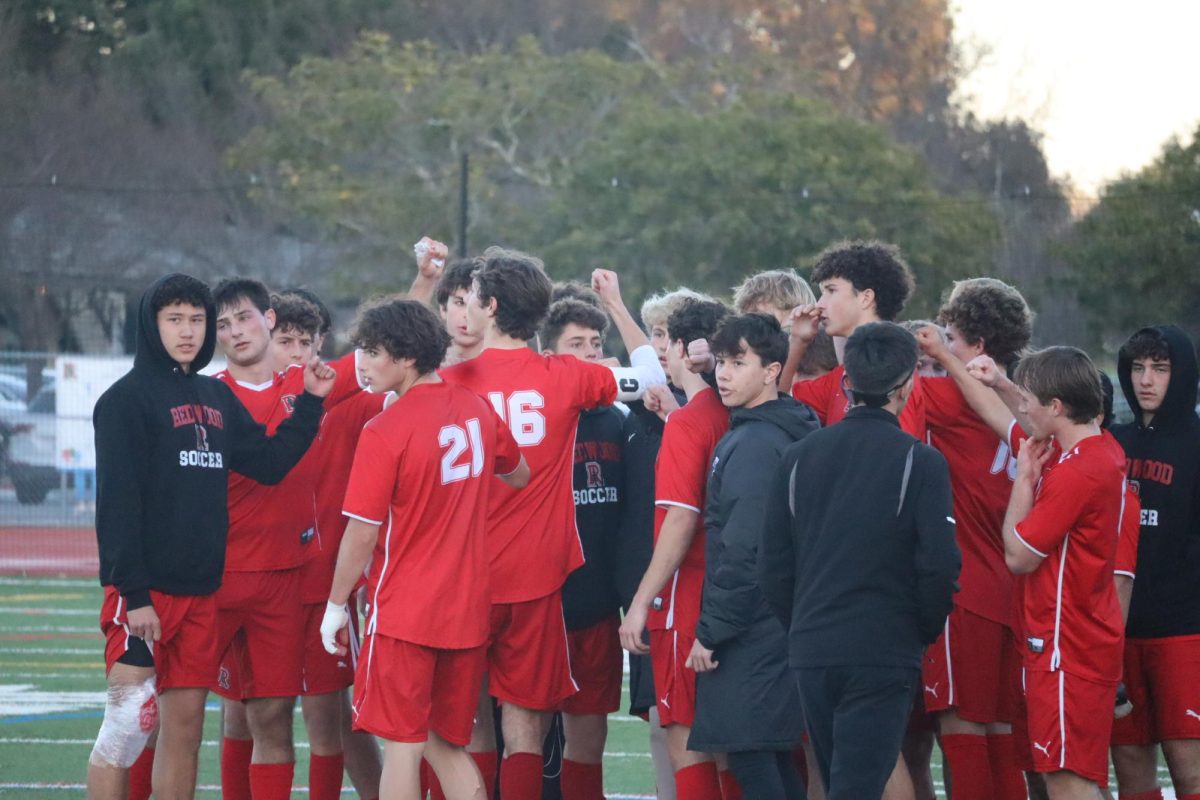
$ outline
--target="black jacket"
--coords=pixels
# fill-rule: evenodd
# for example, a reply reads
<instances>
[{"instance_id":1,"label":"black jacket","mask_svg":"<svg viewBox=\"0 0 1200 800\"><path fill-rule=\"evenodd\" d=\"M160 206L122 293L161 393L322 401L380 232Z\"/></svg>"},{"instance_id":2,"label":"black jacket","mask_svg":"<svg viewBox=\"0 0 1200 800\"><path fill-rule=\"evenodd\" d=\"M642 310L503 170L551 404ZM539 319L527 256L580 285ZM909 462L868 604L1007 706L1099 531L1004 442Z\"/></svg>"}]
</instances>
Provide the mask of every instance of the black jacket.
<instances>
[{"instance_id":1,"label":"black jacket","mask_svg":"<svg viewBox=\"0 0 1200 800\"><path fill-rule=\"evenodd\" d=\"M786 396L753 408L732 411L729 431L716 446L708 484L705 514L706 548L706 572L700 616L696 631L697 640L714 651L717 669L697 676L697 709L688 748L713 752L788 749L798 741L803 730L797 690L787 666L785 632L771 612L758 585L757 563L764 505L770 481L786 448L817 429L818 421L810 409Z\"/></svg>"},{"instance_id":2,"label":"black jacket","mask_svg":"<svg viewBox=\"0 0 1200 800\"><path fill-rule=\"evenodd\" d=\"M1153 328L1167 339L1172 371L1165 400L1148 425L1143 425L1135 389L1131 381L1131 361L1121 357L1117 367L1121 387L1135 415L1134 423L1112 426L1112 433L1127 453L1127 478L1139 494L1142 511L1135 580L1127 626L1127 636L1151 638L1200 634L1200 421L1195 413L1198 373L1196 353L1186 333L1176 326L1157 326Z\"/></svg>"},{"instance_id":3,"label":"black jacket","mask_svg":"<svg viewBox=\"0 0 1200 800\"><path fill-rule=\"evenodd\" d=\"M293 416L270 438L222 381L195 373L211 361L216 339L216 308L208 307L205 339L188 373L170 358L160 338L151 299L160 281L148 288L140 302L134 367L99 398L93 414L97 463L97 529L101 584L115 586L132 609L151 604L149 589L177 595L206 595L219 588L223 569L228 522L227 493L228 470L234 470L263 483L278 483L303 455L315 435L322 412L321 399L307 393L297 399Z\"/></svg>"},{"instance_id":4,"label":"black jacket","mask_svg":"<svg viewBox=\"0 0 1200 800\"><path fill-rule=\"evenodd\" d=\"M762 589L778 618L789 629L789 660L793 668L866 665L919 668L924 647L936 639L950 610L961 561L955 540L950 481L944 456L901 430L896 416L886 410L853 407L842 422L816 432L788 450L775 477L767 505L759 563Z\"/></svg>"},{"instance_id":5,"label":"black jacket","mask_svg":"<svg viewBox=\"0 0 1200 800\"><path fill-rule=\"evenodd\" d=\"M616 575L617 548L626 493L624 447L628 422L625 414L615 405L584 411L579 418L574 449L573 486L576 526L581 540L585 563L569 575L563 587L562 600L566 626L570 631L587 628L617 613L620 603L617 592Z\"/></svg>"}]
</instances>

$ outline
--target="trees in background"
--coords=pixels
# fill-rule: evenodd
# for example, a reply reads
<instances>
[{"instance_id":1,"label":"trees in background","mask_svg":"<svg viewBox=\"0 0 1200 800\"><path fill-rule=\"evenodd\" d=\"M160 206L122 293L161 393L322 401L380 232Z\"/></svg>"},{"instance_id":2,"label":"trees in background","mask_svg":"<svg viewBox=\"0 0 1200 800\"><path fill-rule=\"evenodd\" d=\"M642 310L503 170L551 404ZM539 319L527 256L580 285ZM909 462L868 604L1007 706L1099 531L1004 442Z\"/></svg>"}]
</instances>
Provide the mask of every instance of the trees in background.
<instances>
[{"instance_id":1,"label":"trees in background","mask_svg":"<svg viewBox=\"0 0 1200 800\"><path fill-rule=\"evenodd\" d=\"M1088 345L1110 320L1144 318L1170 307L1111 263L1116 253L1151 252L1147 270L1191 254L1192 231L1168 199L1179 192L1164 176L1148 172L1115 185L1064 246L1056 247L1073 225L1064 190L1048 173L1037 134L1019 121L984 123L964 114L953 98L966 61L956 47L947 0L188 0L14 0L0 11L0 314L7 346L54 350L116 329L112 297L168 269L188 269L209 278L240 271L283 284L302 281L349 301L368 287L393 288L406 283L411 242L424 233L455 236L460 155L471 156L471 249L496 241L540 251L563 277L604 262L627 271L635 293L682 281L720 293L752 268L804 264L831 239L875 235L901 244L917 271L921 289L912 312L930 312L948 280L993 273L1017 283L1040 308L1039 338ZM1133 243L1138 235L1154 240L1157 250ZM72 326L81 314L92 319L85 331Z\"/></svg>"}]
</instances>

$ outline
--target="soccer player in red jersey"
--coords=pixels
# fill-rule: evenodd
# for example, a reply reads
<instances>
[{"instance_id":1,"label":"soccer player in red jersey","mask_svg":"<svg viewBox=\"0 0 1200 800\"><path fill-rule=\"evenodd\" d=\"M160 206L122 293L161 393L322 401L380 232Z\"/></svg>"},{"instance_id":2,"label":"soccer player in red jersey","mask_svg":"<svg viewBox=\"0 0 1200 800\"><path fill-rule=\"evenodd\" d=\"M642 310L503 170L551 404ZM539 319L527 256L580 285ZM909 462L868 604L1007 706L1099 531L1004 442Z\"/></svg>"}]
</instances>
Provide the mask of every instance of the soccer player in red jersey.
<instances>
[{"instance_id":1,"label":"soccer player in red jersey","mask_svg":"<svg viewBox=\"0 0 1200 800\"><path fill-rule=\"evenodd\" d=\"M387 395L360 391L332 408L325 416L313 448L313 458L320 464L321 478L315 485L316 523L313 550L302 567L301 582L306 629L301 704L310 747L308 788L312 800L330 800L340 795L344 767L362 797L375 797L378 793L380 761L378 745L371 735L351 733L348 687L352 686L358 639L353 637L349 655L328 654L320 643L319 630L346 521L341 509L358 438L364 425L382 411ZM276 372L284 372L295 363L305 363L320 349L331 327L331 317L319 298L304 290L289 290L271 297L276 323L271 333L271 350Z\"/></svg>"},{"instance_id":2,"label":"soccer player in red jersey","mask_svg":"<svg viewBox=\"0 0 1200 800\"><path fill-rule=\"evenodd\" d=\"M473 260L460 259L451 262L445 269L436 287L435 300L446 330L451 338L451 344L447 350L443 366L450 366L475 357L482 349L482 341L480 336L471 332L468 327L466 303L476 265Z\"/></svg>"},{"instance_id":3,"label":"soccer player in red jersey","mask_svg":"<svg viewBox=\"0 0 1200 800\"><path fill-rule=\"evenodd\" d=\"M488 496L499 487L490 477L496 475L515 491L528 484L530 472L512 436L487 402L471 391L442 381L436 372L450 340L433 312L416 301L388 300L362 309L353 332L362 379L374 391L394 391L400 399L367 425L360 437L345 501L347 523L320 634L327 651L346 655L347 600L368 563L366 637L355 680L354 725L386 740L380 797L414 799L419 796L420 763L427 758L450 800L486 800L483 778L464 749L470 737L478 689L486 663L490 599L486 545Z\"/></svg>"},{"instance_id":4,"label":"soccer player in red jersey","mask_svg":"<svg viewBox=\"0 0 1200 800\"><path fill-rule=\"evenodd\" d=\"M812 380L792 383L792 379L809 346L822 326L826 333L834 337L847 337L861 324L877 321L894 321L902 311L914 288L912 273L894 246L875 242L845 242L828 247L818 258L811 277L822 293L817 302L794 310L789 324L791 345L788 362L781 376L781 386L792 386L792 396L813 408L823 425L833 424L844 417L849 405L843 385L844 368L840 365L828 373ZM925 439L924 404L919 381L900 418L902 429L920 439Z\"/></svg>"},{"instance_id":5,"label":"soccer player in red jersey","mask_svg":"<svg viewBox=\"0 0 1200 800\"><path fill-rule=\"evenodd\" d=\"M570 674L560 592L567 574L582 564L582 552L575 526L571 487L573 442L580 411L624 399L638 399L648 386L666 382L650 343L620 300L615 273L597 269L592 278L630 353L631 368L610 368L559 355L543 356L526 347L548 312L552 288L539 260L525 254L491 247L481 256L468 300L469 329L483 336L484 349L476 358L442 370L445 381L462 385L487 398L509 427L535 475L530 485L520 496L502 487L492 493L489 506L489 547L493 600L488 670L489 692L503 704L502 727L506 750L501 777L502 793L510 797L539 798L542 775L542 748L552 708L577 690Z\"/></svg>"},{"instance_id":6,"label":"soccer player in red jersey","mask_svg":"<svg viewBox=\"0 0 1200 800\"><path fill-rule=\"evenodd\" d=\"M1019 663L1013 637L1013 577L1005 564L1001 527L1017 464L1006 443L973 411L952 377L935 377L922 380L929 442L948 459L954 502L957 539L962 556L961 584L943 634L926 652L923 673L924 704L927 711L937 714L941 745L953 778L952 798L992 797L1005 800L1025 798L1026 788L1011 734L1012 709L1009 702L1019 684ZM946 335L929 325L917 333L924 353L941 365L953 358L961 371L966 362L985 352L1003 369L1015 363L1031 338L1033 314L1018 290L990 277L957 282L938 314Z\"/></svg>"},{"instance_id":7,"label":"soccer player in red jersey","mask_svg":"<svg viewBox=\"0 0 1200 800\"><path fill-rule=\"evenodd\" d=\"M1124 628L1112 577L1125 492L1124 462L1101 434L1096 419L1103 409L1100 377L1087 355L1072 347L1052 347L1024 359L1015 374L1033 439L1020 448L1015 484L1003 524L1006 563L1015 574L1023 575L1022 629L1027 722L1034 771L1043 774L1051 800L1095 799L1099 787L1107 786L1107 747L1113 719L1112 702L1120 676ZM1063 453L1052 465L1051 436Z\"/></svg>"},{"instance_id":8,"label":"soccer player in red jersey","mask_svg":"<svg viewBox=\"0 0 1200 800\"><path fill-rule=\"evenodd\" d=\"M247 727L253 741L252 753L239 736L236 708L229 713L229 738L222 751L224 795L235 800L251 791L256 798L287 797L293 777L292 712L295 698L303 689L304 620L301 601L301 569L315 533L314 488L320 465L311 451L283 482L272 488L239 476L230 476L229 497L230 529L225 571L217 598L217 645L224 663L213 688L230 702L244 702ZM214 292L218 310L217 339L227 358L227 368L215 376L231 389L254 419L272 431L290 415L302 376L295 367L277 374L270 351L270 335L275 319L266 287L254 280L239 279L220 283ZM352 355L333 363L338 378L326 404L327 410L359 390ZM250 756L248 787L245 780L245 757Z\"/></svg>"},{"instance_id":9,"label":"soccer player in red jersey","mask_svg":"<svg viewBox=\"0 0 1200 800\"><path fill-rule=\"evenodd\" d=\"M655 544L652 559L619 629L623 647L633 653L650 653L653 662L659 723L666 728L668 748L674 770L676 797L703 800L721 797L718 773L712 754L689 751L687 744L695 714L695 672L685 664L694 641L705 574L705 541L703 519L708 474L716 445L728 429L728 412L712 384L714 376L691 373L686 362L688 343L710 338L730 310L715 301L685 300L667 320L671 343L666 353L672 383L688 392L688 403L668 416L655 471ZM650 645L647 649L641 634L650 629Z\"/></svg>"}]
</instances>

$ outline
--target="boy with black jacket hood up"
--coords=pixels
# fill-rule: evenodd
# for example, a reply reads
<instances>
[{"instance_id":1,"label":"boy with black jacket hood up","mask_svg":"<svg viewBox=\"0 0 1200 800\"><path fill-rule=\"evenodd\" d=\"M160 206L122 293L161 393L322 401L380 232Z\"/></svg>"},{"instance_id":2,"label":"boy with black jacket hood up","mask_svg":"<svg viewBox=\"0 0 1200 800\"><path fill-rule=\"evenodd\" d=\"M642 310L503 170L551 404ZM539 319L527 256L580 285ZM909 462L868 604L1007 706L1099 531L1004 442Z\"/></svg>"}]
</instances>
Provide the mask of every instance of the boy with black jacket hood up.
<instances>
[{"instance_id":1,"label":"boy with black jacket hood up","mask_svg":"<svg viewBox=\"0 0 1200 800\"><path fill-rule=\"evenodd\" d=\"M209 363L215 346L216 312L208 286L192 277L175 273L150 285L140 302L134 367L101 396L94 411L98 486L96 526L100 558L100 581L106 588L101 618L109 687L104 719L89 764L89 797L126 797L130 766L142 761L138 771L148 773L156 751L143 748L161 713L155 795L166 797L191 797L194 790L205 697L219 658L214 649L215 602L213 596L221 581L228 521L226 495L229 469L267 483L279 482L304 454L317 431L324 397L332 386L335 372L315 359L305 369L305 393L297 399L294 417L269 438L223 383L196 373Z\"/></svg>"},{"instance_id":2,"label":"boy with black jacket hood up","mask_svg":"<svg viewBox=\"0 0 1200 800\"><path fill-rule=\"evenodd\" d=\"M898 417L911 392L918 356L915 337L894 323L879 322L860 325L848 339L844 359L848 392L854 403L842 422L818 431L787 450L768 493L758 565L763 595L788 632L788 658L799 688L805 719L829 800L880 797L896 762L918 682L923 649L938 636L950 609L961 560L955 540L949 472L943 455L901 430Z\"/></svg>"},{"instance_id":3,"label":"boy with black jacket hood up","mask_svg":"<svg viewBox=\"0 0 1200 800\"><path fill-rule=\"evenodd\" d=\"M1139 495L1142 508L1136 573L1126 631L1124 679L1134 711L1113 724L1112 756L1122 799L1149 800L1162 797L1157 781L1157 744L1161 744L1177 797L1200 799L1200 606L1200 420L1196 413L1198 369L1195 348L1184 331L1173 325L1161 325L1140 329L1121 347L1118 363L1119 381L1135 417L1132 423L1112 426L1111 431L1126 453L1127 480Z\"/></svg>"},{"instance_id":4,"label":"boy with black jacket hood up","mask_svg":"<svg viewBox=\"0 0 1200 800\"><path fill-rule=\"evenodd\" d=\"M812 410L778 391L777 380L787 355L787 340L775 317L754 313L725 319L714 336L711 348L717 359L716 376L721 401L731 410L730 431L717 443L709 475L705 513L705 577L700 616L688 665L697 672L696 713L688 744L690 750L728 754L729 765L745 796L763 800L801 798L805 795L791 753L804 734L796 686L787 666L785 631L773 615L759 587L757 567L765 501L771 479L786 448L818 428L816 417Z\"/></svg>"}]
</instances>

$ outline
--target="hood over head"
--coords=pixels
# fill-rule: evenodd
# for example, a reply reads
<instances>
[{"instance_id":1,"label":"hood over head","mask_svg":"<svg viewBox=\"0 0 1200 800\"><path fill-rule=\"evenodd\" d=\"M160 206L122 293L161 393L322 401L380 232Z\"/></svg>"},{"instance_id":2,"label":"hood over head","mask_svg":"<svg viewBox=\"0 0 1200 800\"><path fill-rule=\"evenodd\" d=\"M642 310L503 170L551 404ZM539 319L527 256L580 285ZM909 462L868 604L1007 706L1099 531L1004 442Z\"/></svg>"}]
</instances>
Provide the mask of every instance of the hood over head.
<instances>
[{"instance_id":1,"label":"hood over head","mask_svg":"<svg viewBox=\"0 0 1200 800\"><path fill-rule=\"evenodd\" d=\"M1141 329L1133 336L1146 331L1156 332L1166 341L1171 365L1171 374L1167 392L1162 405L1153 416L1152 427L1162 427L1184 419L1194 418L1197 399L1197 383L1200 378L1195 348L1185 331L1175 325L1156 325ZM1131 409L1135 414L1135 424L1142 426L1140 408L1131 378L1132 360L1122 351L1118 360L1118 375L1121 387Z\"/></svg>"},{"instance_id":2,"label":"hood over head","mask_svg":"<svg viewBox=\"0 0 1200 800\"><path fill-rule=\"evenodd\" d=\"M154 300L156 293L172 280L191 279L202 285L198 280L176 272L158 279L146 289L140 300L134 364L135 368L172 371L179 367L179 363L167 353L158 329ZM216 308L210 293L205 285L204 306L206 313L205 338L189 368L192 375L207 366L211 360L216 346Z\"/></svg>"},{"instance_id":3,"label":"hood over head","mask_svg":"<svg viewBox=\"0 0 1200 800\"><path fill-rule=\"evenodd\" d=\"M798 402L788 395L781 394L776 400L769 401L753 408L738 408L733 410L730 419L731 428L755 422L763 422L774 425L784 431L793 441L798 440L821 426L814 412L807 406Z\"/></svg>"}]
</instances>

